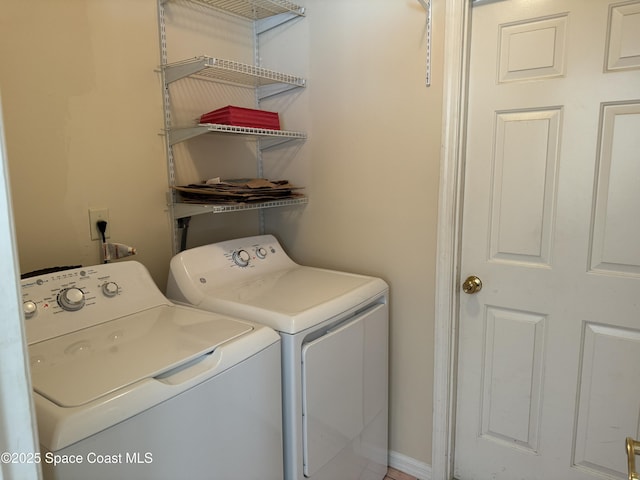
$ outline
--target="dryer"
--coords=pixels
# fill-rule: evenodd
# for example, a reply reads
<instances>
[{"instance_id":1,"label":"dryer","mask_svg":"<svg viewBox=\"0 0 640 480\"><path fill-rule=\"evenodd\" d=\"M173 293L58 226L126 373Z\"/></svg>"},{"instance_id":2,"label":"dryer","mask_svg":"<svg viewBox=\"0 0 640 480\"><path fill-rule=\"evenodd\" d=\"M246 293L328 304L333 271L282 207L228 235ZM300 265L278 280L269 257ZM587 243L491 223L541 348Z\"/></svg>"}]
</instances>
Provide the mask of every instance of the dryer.
<instances>
[{"instance_id":1,"label":"dryer","mask_svg":"<svg viewBox=\"0 0 640 480\"><path fill-rule=\"evenodd\" d=\"M388 442L388 285L379 278L299 265L292 260L272 235L262 235L203 246L181 252L171 260L167 296L177 302L258 322L278 331L282 340L284 467L286 480L383 479L387 470Z\"/></svg>"},{"instance_id":2,"label":"dryer","mask_svg":"<svg viewBox=\"0 0 640 480\"><path fill-rule=\"evenodd\" d=\"M283 475L281 404L280 339L272 329L251 322L173 304L160 292L144 267L135 260L73 269L36 276L21 281L33 393L41 451L33 455L42 465L45 479L220 479L281 480Z\"/></svg>"}]
</instances>

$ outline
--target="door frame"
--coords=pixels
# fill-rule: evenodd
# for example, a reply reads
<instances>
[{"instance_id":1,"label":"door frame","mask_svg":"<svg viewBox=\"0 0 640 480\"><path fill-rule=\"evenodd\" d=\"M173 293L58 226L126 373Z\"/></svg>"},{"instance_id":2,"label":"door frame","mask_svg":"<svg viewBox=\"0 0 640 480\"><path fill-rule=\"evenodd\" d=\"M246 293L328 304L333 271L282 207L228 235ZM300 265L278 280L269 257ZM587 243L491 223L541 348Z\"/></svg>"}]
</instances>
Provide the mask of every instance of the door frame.
<instances>
[{"instance_id":1,"label":"door frame","mask_svg":"<svg viewBox=\"0 0 640 480\"><path fill-rule=\"evenodd\" d=\"M458 319L460 263L465 154L465 134L468 68L468 51L472 0L445 0L445 22L443 107L437 235L437 247L435 301L434 387L433 402L432 465L431 480L448 480L453 478L455 431Z\"/></svg>"},{"instance_id":2,"label":"door frame","mask_svg":"<svg viewBox=\"0 0 640 480\"><path fill-rule=\"evenodd\" d=\"M19 280L19 266L10 192L8 164L1 101L0 103L0 254L4 260L0 267L0 301L3 311L0 321L0 329L3 333L3 340L0 344L0 391L4 392L0 401L0 424L5 425L5 431L0 437L0 452L12 452L24 454L27 459L39 453L36 418L33 402L29 368L29 359L23 321L22 296ZM0 470L0 478L12 478L41 479L41 466L39 461L26 461L14 463L9 461L3 461Z\"/></svg>"}]
</instances>

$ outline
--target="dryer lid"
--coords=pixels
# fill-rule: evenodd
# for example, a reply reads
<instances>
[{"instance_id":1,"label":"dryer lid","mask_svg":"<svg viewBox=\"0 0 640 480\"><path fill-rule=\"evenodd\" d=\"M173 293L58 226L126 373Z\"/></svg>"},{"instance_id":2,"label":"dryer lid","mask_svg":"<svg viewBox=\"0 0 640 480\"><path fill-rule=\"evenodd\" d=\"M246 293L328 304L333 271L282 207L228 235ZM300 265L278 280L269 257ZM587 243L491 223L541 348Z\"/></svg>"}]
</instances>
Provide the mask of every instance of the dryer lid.
<instances>
[{"instance_id":1,"label":"dryer lid","mask_svg":"<svg viewBox=\"0 0 640 480\"><path fill-rule=\"evenodd\" d=\"M29 346L33 389L59 406L68 407L80 406L143 379L153 377L179 366L213 350L218 346L253 330L251 325L224 316L188 308L164 305Z\"/></svg>"},{"instance_id":2,"label":"dryer lid","mask_svg":"<svg viewBox=\"0 0 640 480\"><path fill-rule=\"evenodd\" d=\"M306 266L297 266L261 275L254 276L224 285L220 285L204 291L205 299L199 306L212 311L216 311L264 324L280 332L295 334L370 301L386 293L388 288L387 284L379 278Z\"/></svg>"}]
</instances>

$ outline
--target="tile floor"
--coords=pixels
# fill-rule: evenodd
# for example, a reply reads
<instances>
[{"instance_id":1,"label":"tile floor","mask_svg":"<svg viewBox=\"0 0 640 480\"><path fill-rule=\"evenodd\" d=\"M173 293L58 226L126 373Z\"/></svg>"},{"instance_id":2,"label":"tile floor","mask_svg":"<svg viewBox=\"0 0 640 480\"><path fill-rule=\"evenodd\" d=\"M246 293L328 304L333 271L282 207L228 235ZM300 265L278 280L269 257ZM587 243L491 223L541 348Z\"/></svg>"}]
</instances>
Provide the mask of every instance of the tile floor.
<instances>
[{"instance_id":1,"label":"tile floor","mask_svg":"<svg viewBox=\"0 0 640 480\"><path fill-rule=\"evenodd\" d=\"M385 480L418 480L417 478L397 470L390 467L389 466L387 474L384 479Z\"/></svg>"}]
</instances>

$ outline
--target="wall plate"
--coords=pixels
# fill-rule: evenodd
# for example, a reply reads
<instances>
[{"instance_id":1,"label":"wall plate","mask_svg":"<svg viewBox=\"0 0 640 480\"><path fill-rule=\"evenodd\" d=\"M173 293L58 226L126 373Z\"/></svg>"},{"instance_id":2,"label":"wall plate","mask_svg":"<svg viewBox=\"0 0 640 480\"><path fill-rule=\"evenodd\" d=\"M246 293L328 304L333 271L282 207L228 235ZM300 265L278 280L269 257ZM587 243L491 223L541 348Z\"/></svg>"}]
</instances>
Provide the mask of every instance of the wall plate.
<instances>
[{"instance_id":1,"label":"wall plate","mask_svg":"<svg viewBox=\"0 0 640 480\"><path fill-rule=\"evenodd\" d=\"M107 228L105 234L105 238L110 238L109 211L110 210L106 209L89 208L89 221L91 240L101 240L101 236L100 232L97 227L97 221L103 220L107 222Z\"/></svg>"}]
</instances>

